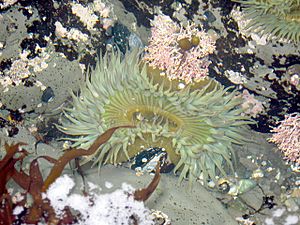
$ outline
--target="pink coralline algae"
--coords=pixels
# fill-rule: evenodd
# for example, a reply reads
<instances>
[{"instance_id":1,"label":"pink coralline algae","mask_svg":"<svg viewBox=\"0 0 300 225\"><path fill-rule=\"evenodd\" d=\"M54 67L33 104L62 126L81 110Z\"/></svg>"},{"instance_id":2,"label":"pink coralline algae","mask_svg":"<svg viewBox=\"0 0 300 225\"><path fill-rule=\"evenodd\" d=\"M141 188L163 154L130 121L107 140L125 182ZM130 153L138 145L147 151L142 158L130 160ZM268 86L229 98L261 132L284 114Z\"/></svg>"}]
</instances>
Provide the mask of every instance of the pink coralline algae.
<instances>
[{"instance_id":1,"label":"pink coralline algae","mask_svg":"<svg viewBox=\"0 0 300 225\"><path fill-rule=\"evenodd\" d=\"M300 164L300 114L298 113L294 113L292 114L286 115L284 120L279 122L279 126L272 129L273 134L269 141L275 143L278 147L283 153L285 158L289 161L294 162L298 164Z\"/></svg>"},{"instance_id":2,"label":"pink coralline algae","mask_svg":"<svg viewBox=\"0 0 300 225\"><path fill-rule=\"evenodd\" d=\"M152 22L151 35L144 59L151 67L160 69L162 73L167 75L169 79L178 79L183 81L186 83L197 82L208 75L208 67L210 63L207 56L215 50L215 43L209 35L203 31L198 30L194 24L188 24L186 27L180 26L173 21L169 16L160 15L155 17Z\"/></svg>"},{"instance_id":3,"label":"pink coralline algae","mask_svg":"<svg viewBox=\"0 0 300 225\"><path fill-rule=\"evenodd\" d=\"M264 111L264 107L263 103L255 98L254 94L250 94L248 90L243 90L241 96L243 100L241 106L244 111L242 114L245 114L255 118Z\"/></svg>"}]
</instances>

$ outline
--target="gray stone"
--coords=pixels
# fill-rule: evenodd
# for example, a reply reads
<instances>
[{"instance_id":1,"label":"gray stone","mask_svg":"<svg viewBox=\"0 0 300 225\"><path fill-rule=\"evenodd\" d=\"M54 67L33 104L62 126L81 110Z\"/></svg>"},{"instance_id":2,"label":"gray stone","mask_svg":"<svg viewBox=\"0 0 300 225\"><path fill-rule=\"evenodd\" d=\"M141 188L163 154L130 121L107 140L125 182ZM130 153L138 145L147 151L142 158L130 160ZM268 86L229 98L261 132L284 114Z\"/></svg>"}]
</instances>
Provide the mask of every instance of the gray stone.
<instances>
[{"instance_id":1,"label":"gray stone","mask_svg":"<svg viewBox=\"0 0 300 225\"><path fill-rule=\"evenodd\" d=\"M177 183L179 178L171 174L162 174L158 187L150 198L146 202L146 206L152 209L160 210L168 215L172 221L172 225L193 224L197 225L201 224L212 225L222 225L227 224L234 225L238 223L229 215L227 211L215 197L214 197L199 183L194 183L192 190L188 190L188 185L185 181L179 185ZM98 185L102 188L101 193L109 193L121 187L121 183L125 182L136 188L144 188L149 184L153 176L145 175L139 177L135 175L135 172L126 168L109 165L102 167L99 174L97 168L85 171L86 180ZM113 184L112 189L107 189L104 184L107 181ZM81 179L78 175L77 183L81 183ZM77 188L83 185L76 185Z\"/></svg>"}]
</instances>

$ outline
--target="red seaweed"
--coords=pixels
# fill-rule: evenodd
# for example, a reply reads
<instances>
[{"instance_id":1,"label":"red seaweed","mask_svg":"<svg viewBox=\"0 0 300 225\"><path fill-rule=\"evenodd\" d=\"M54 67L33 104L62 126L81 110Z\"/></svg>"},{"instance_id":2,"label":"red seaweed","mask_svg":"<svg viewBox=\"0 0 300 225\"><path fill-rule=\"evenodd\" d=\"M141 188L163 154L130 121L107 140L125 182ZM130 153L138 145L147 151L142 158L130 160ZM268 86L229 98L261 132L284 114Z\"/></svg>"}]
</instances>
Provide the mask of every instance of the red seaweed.
<instances>
[{"instance_id":1,"label":"red seaweed","mask_svg":"<svg viewBox=\"0 0 300 225\"><path fill-rule=\"evenodd\" d=\"M44 221L48 224L71 224L75 222L78 215L73 215L68 207L64 208L63 216L57 217L57 216L48 199L42 197L42 193L46 191L51 184L59 177L68 163L72 160L78 157L92 155L102 144L106 143L117 129L122 128L129 128L133 126L122 126L111 128L98 137L89 149L72 149L64 153L59 159L55 159L48 156L40 156L34 159L30 164L29 172L27 173L22 170L22 161L29 153L19 147L26 144L20 143L12 145L5 144L6 155L4 157L0 162L0 169L1 173L0 178L0 224L12 224L15 222L35 224L41 221ZM160 168L158 164L155 175L151 183L146 188L135 191L134 196L135 200L142 201L146 201L155 190L160 180ZM21 194L25 198L19 202L13 202L11 194L8 191L6 187L7 183L11 178L26 192ZM53 164L53 167L44 182L40 169L38 161L39 159L43 159ZM18 205L23 207L25 212L17 216L13 215L13 209ZM26 206L26 193L30 194L32 196L33 202L31 206ZM19 171L14 167L18 161L21 165Z\"/></svg>"}]
</instances>

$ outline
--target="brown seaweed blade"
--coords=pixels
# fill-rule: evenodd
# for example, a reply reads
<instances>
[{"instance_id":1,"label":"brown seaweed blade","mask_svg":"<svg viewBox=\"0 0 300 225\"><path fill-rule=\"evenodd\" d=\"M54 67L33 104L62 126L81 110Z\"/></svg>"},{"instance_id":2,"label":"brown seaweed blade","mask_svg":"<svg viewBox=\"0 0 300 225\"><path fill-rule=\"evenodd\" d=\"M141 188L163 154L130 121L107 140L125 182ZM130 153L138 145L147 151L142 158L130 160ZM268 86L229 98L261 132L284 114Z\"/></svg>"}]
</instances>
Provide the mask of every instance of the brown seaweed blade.
<instances>
[{"instance_id":1,"label":"brown seaweed blade","mask_svg":"<svg viewBox=\"0 0 300 225\"><path fill-rule=\"evenodd\" d=\"M6 184L9 179L13 176L13 172L15 163L22 160L27 154L28 156L28 152L24 150L20 151L19 150L19 146L24 145L24 143L17 143L19 144L11 145L12 146L5 144L5 146L6 154L2 160L0 160L0 169L1 173L0 178L0 194L1 196L6 193ZM17 152L20 153L19 157L15 158L14 157Z\"/></svg>"},{"instance_id":2,"label":"brown seaweed blade","mask_svg":"<svg viewBox=\"0 0 300 225\"><path fill-rule=\"evenodd\" d=\"M23 145L27 145L24 143L20 142L20 143L13 145L11 145L5 144L6 155L4 157L0 162L0 172L7 164L8 163L13 159L13 157L19 149L19 146Z\"/></svg>"},{"instance_id":3,"label":"brown seaweed blade","mask_svg":"<svg viewBox=\"0 0 300 225\"><path fill-rule=\"evenodd\" d=\"M25 219L27 223L35 223L39 221L43 214L43 212L47 212L48 222L51 222L51 224L55 224L58 220L55 215L54 209L50 206L49 202L43 199L41 190L44 182L43 181L43 177L40 171L38 161L39 158L43 158L52 163L56 163L56 160L50 157L46 156L40 156L32 161L30 165L29 176L26 177L30 180L29 185L27 188L28 193L32 194L33 200L33 204L28 213Z\"/></svg>"},{"instance_id":4,"label":"brown seaweed blade","mask_svg":"<svg viewBox=\"0 0 300 225\"><path fill-rule=\"evenodd\" d=\"M129 125L127 126L122 126L114 127L109 129L97 138L93 144L92 144L88 150L82 149L72 149L64 153L57 161L54 165L45 181L43 186L42 188L42 192L45 192L48 188L61 174L63 170L67 163L74 159L78 157L91 155L95 153L100 146L108 141L115 131L120 128L132 128L134 127Z\"/></svg>"},{"instance_id":5,"label":"brown seaweed blade","mask_svg":"<svg viewBox=\"0 0 300 225\"><path fill-rule=\"evenodd\" d=\"M156 167L155 175L151 182L148 186L148 187L135 191L134 195L134 199L138 201L143 201L143 202L147 200L155 190L159 183L161 175L160 174L160 164L159 161Z\"/></svg>"}]
</instances>

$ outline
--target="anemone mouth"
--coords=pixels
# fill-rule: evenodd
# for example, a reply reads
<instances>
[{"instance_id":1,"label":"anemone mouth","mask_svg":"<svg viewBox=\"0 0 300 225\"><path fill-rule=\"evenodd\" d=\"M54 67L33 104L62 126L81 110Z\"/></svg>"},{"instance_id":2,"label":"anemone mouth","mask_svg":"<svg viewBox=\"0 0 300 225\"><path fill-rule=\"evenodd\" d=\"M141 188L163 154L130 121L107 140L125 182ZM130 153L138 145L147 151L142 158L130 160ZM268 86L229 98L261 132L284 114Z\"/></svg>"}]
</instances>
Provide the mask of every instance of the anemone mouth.
<instances>
[{"instance_id":1,"label":"anemone mouth","mask_svg":"<svg viewBox=\"0 0 300 225\"><path fill-rule=\"evenodd\" d=\"M171 83L166 84L163 78L148 76L147 71L147 65L141 65L139 59L139 52L135 50L125 55L123 61L118 52L100 59L95 69L86 83L81 86L81 93L79 97L73 94L73 108L65 109L65 119L58 128L65 133L74 137L65 137L74 142L74 147L88 148L103 131L113 126L128 125L135 125L135 128L125 129L119 129L103 147L99 148L96 154L84 160L87 161L93 160L100 165L104 163L118 163L126 160L138 153L142 148L153 147L161 147L165 148L172 162L176 164L175 171L180 170L180 181L186 177L192 182L203 173L205 179L209 178L214 179L217 171L226 177L225 167L233 169L233 156L232 143L240 143L245 140L241 134L242 125L251 123L249 119L240 115L241 109L237 107L242 100L234 97L236 92L230 92L222 86L214 81L210 81L200 89L187 85L182 89L174 89Z\"/></svg>"},{"instance_id":2,"label":"anemone mouth","mask_svg":"<svg viewBox=\"0 0 300 225\"><path fill-rule=\"evenodd\" d=\"M132 124L136 125L139 123L154 123L158 120L162 120L158 123L165 125L168 123L169 129L170 131L175 132L182 128L184 123L182 118L180 118L180 114L172 104L167 99L163 99L159 102L155 101L152 96L145 96L139 93L134 93L131 91L127 91L125 92L119 92L110 98L110 104L107 104L104 108L105 113L103 114L103 118L110 123L115 125L124 124Z\"/></svg>"}]
</instances>

